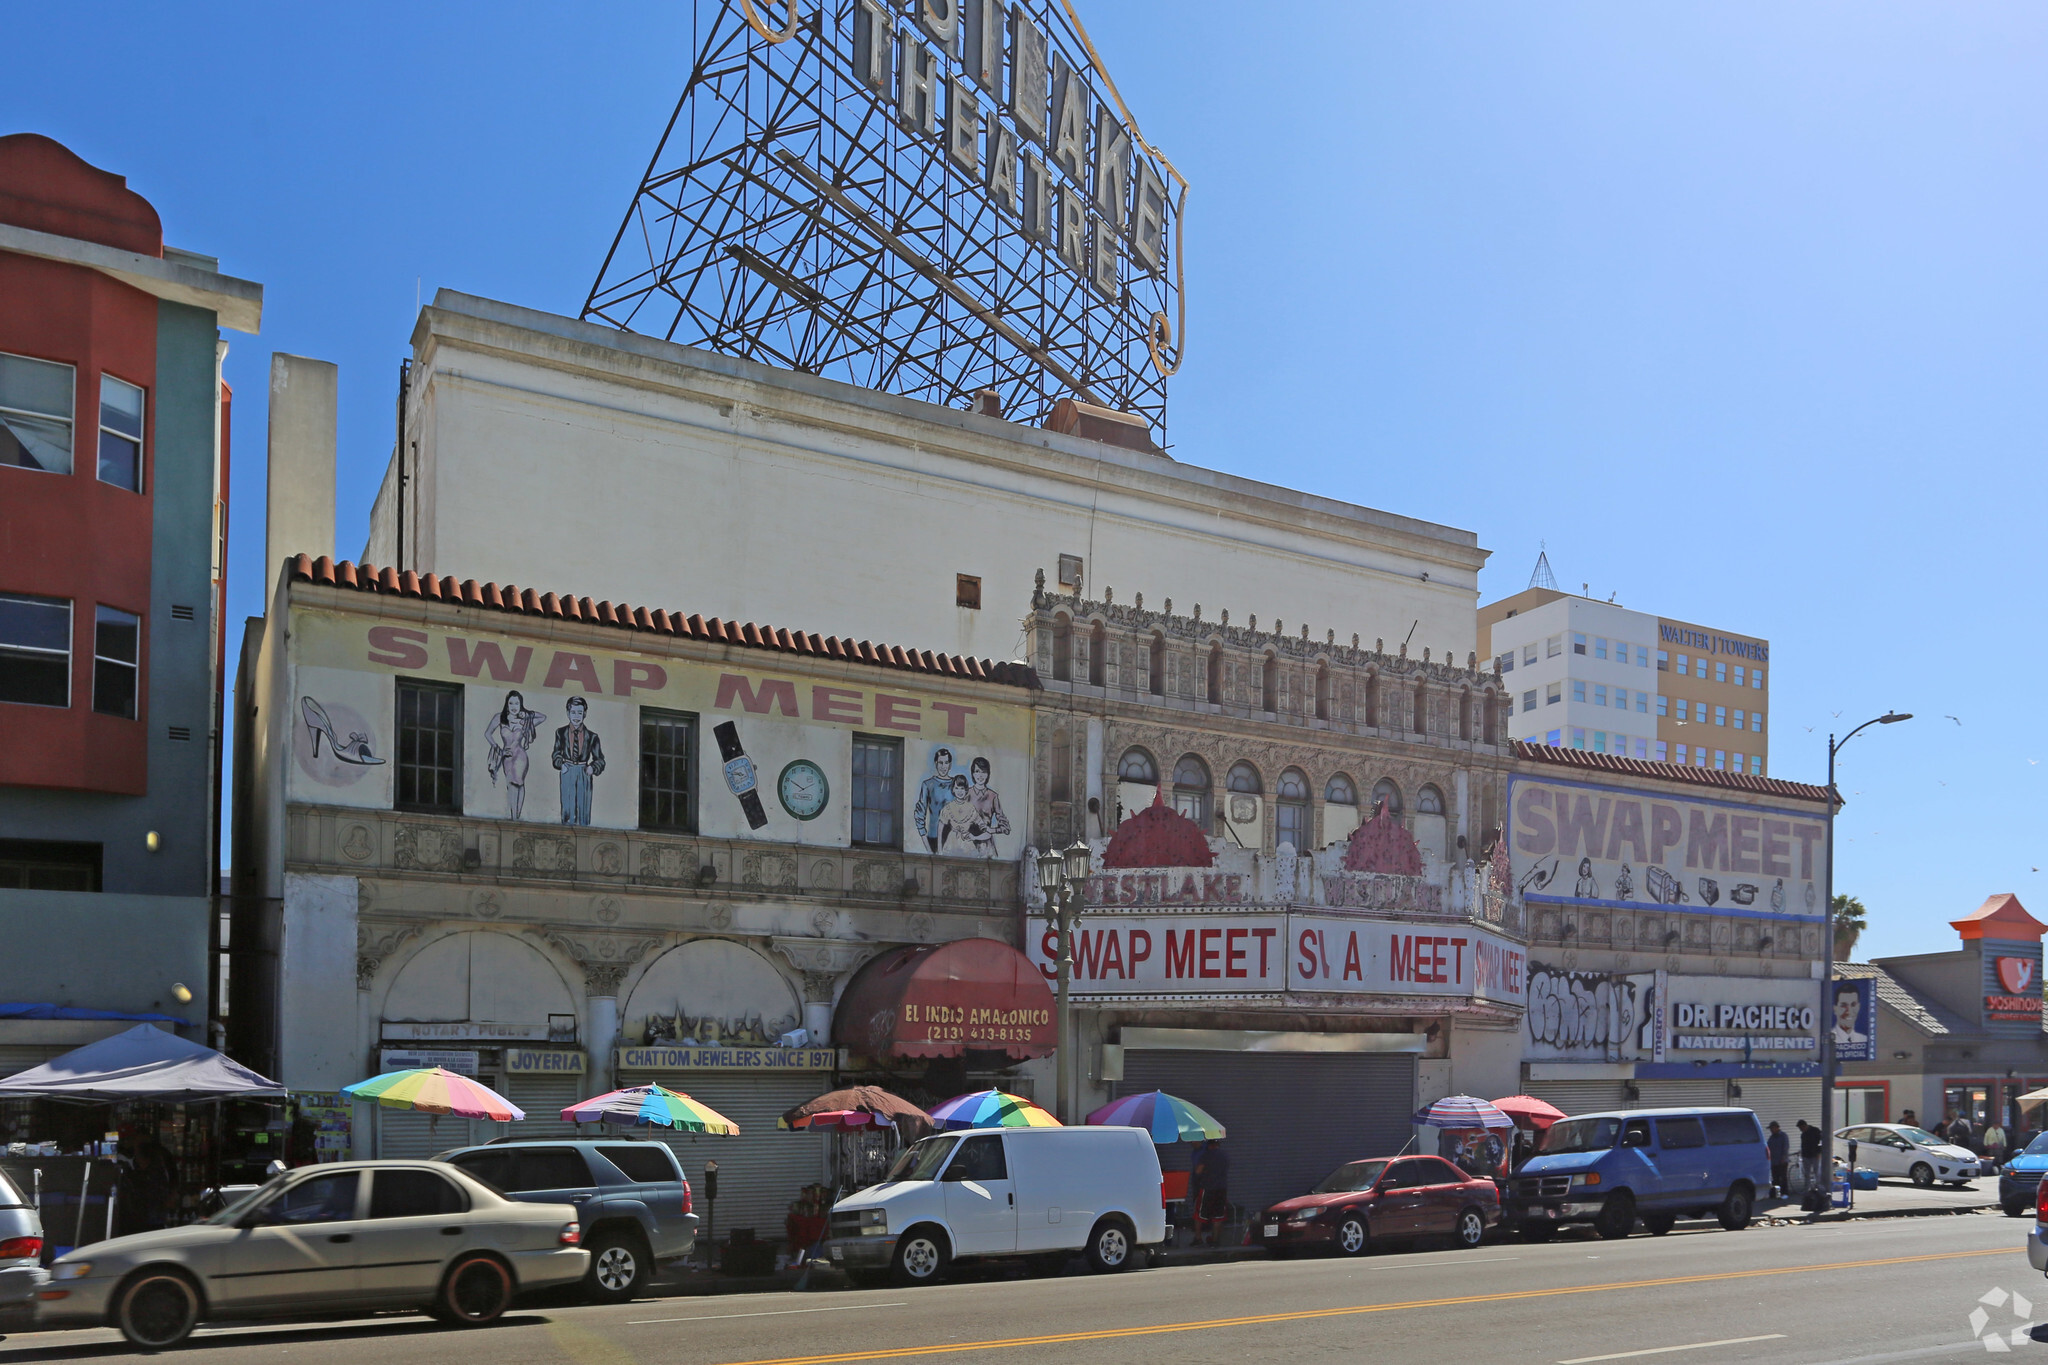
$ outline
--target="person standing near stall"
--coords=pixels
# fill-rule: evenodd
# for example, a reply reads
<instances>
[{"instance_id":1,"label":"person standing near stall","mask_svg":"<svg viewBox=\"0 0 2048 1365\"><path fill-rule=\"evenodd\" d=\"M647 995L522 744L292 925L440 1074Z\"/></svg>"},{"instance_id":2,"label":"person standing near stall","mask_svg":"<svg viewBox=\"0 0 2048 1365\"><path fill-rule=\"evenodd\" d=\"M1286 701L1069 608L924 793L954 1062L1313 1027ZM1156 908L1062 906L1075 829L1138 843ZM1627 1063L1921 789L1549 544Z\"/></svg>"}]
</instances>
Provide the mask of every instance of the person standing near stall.
<instances>
[{"instance_id":1,"label":"person standing near stall","mask_svg":"<svg viewBox=\"0 0 2048 1365\"><path fill-rule=\"evenodd\" d=\"M1218 1229L1228 1218L1228 1187L1229 1158L1218 1140L1208 1139L1197 1151L1189 1182L1189 1206L1193 1220L1196 1244L1217 1245Z\"/></svg>"}]
</instances>

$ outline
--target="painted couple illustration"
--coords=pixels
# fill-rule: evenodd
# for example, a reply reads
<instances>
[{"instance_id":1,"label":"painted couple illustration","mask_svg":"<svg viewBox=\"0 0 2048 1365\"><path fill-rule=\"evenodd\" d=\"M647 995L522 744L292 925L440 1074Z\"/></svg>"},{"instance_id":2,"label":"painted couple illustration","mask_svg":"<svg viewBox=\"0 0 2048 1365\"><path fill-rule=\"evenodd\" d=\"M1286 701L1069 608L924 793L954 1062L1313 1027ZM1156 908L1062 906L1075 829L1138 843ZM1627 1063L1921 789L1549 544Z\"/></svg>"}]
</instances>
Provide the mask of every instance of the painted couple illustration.
<instances>
[{"instance_id":1,"label":"painted couple illustration","mask_svg":"<svg viewBox=\"0 0 2048 1365\"><path fill-rule=\"evenodd\" d=\"M571 696L564 706L568 723L556 729L551 761L560 774L561 824L590 825L594 779L605 771L605 757L599 736L587 727L588 702L580 696ZM527 708L521 692L509 691L501 710L493 715L485 728L489 752L487 771L494 786L502 774L506 784L508 818L522 820L530 750L547 715Z\"/></svg>"}]
</instances>

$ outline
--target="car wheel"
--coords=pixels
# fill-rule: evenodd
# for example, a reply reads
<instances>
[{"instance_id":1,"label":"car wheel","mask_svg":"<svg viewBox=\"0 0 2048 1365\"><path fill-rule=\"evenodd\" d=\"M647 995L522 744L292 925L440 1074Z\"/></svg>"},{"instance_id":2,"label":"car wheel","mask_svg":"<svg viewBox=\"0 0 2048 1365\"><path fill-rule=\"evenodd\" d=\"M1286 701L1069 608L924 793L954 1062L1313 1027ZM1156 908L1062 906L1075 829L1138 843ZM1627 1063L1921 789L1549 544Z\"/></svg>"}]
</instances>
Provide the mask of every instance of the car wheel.
<instances>
[{"instance_id":1,"label":"car wheel","mask_svg":"<svg viewBox=\"0 0 2048 1365\"><path fill-rule=\"evenodd\" d=\"M1475 1248L1482 1244L1486 1229L1483 1212L1478 1207L1468 1207L1459 1214L1454 1232L1455 1244L1461 1248Z\"/></svg>"},{"instance_id":2,"label":"car wheel","mask_svg":"<svg viewBox=\"0 0 2048 1365\"><path fill-rule=\"evenodd\" d=\"M459 1258L448 1272L437 1299L437 1317L452 1326L481 1327L495 1322L511 1304L514 1289L510 1273L502 1263L490 1256L473 1253Z\"/></svg>"},{"instance_id":3,"label":"car wheel","mask_svg":"<svg viewBox=\"0 0 2048 1365\"><path fill-rule=\"evenodd\" d=\"M896 1284L908 1287L935 1283L943 1276L949 1259L949 1252L944 1235L933 1227L922 1225L910 1230L899 1239L892 1268L892 1278Z\"/></svg>"},{"instance_id":4,"label":"car wheel","mask_svg":"<svg viewBox=\"0 0 2048 1365\"><path fill-rule=\"evenodd\" d=\"M1934 1182L1934 1172L1932 1167L1924 1161L1913 1165L1909 1172L1910 1179L1914 1185L1922 1187L1931 1187Z\"/></svg>"},{"instance_id":5,"label":"car wheel","mask_svg":"<svg viewBox=\"0 0 2048 1365\"><path fill-rule=\"evenodd\" d=\"M1346 1214L1335 1231L1334 1245L1339 1255L1347 1257L1363 1256L1368 1252L1370 1244L1369 1229L1363 1216L1355 1212Z\"/></svg>"},{"instance_id":6,"label":"car wheel","mask_svg":"<svg viewBox=\"0 0 2048 1365\"><path fill-rule=\"evenodd\" d=\"M593 1303L623 1303L633 1298L643 1286L648 1276L650 1258L639 1237L623 1229L601 1229L585 1243L592 1260L584 1281L585 1296Z\"/></svg>"},{"instance_id":7,"label":"car wheel","mask_svg":"<svg viewBox=\"0 0 2048 1365\"><path fill-rule=\"evenodd\" d=\"M1553 1239L1557 1230L1554 1223L1531 1221L1523 1223L1520 1230L1523 1238L1526 1242L1537 1244L1547 1243Z\"/></svg>"},{"instance_id":8,"label":"car wheel","mask_svg":"<svg viewBox=\"0 0 2048 1365\"><path fill-rule=\"evenodd\" d=\"M1621 1190L1608 1196L1595 1220L1594 1226L1597 1233L1603 1239L1616 1240L1625 1238L1632 1232L1635 1220L1635 1201L1629 1191Z\"/></svg>"},{"instance_id":9,"label":"car wheel","mask_svg":"<svg viewBox=\"0 0 2048 1365\"><path fill-rule=\"evenodd\" d=\"M169 1349L185 1341L196 1325L201 1311L197 1288L184 1274L167 1268L140 1272L119 1290L114 1313L115 1324L127 1341L146 1351Z\"/></svg>"},{"instance_id":10,"label":"car wheel","mask_svg":"<svg viewBox=\"0 0 2048 1365\"><path fill-rule=\"evenodd\" d=\"M1751 1219L1753 1203L1752 1193L1747 1185L1738 1184L1730 1188L1719 1209L1718 1218L1723 1230L1738 1231L1747 1227Z\"/></svg>"},{"instance_id":11,"label":"car wheel","mask_svg":"<svg viewBox=\"0 0 2048 1365\"><path fill-rule=\"evenodd\" d=\"M1644 1214L1642 1220L1647 1231L1653 1236L1665 1236L1671 1231L1676 1221L1676 1215L1665 1213L1663 1214Z\"/></svg>"},{"instance_id":12,"label":"car wheel","mask_svg":"<svg viewBox=\"0 0 2048 1365\"><path fill-rule=\"evenodd\" d=\"M1106 1219L1097 1224L1090 1237L1087 1252L1088 1268L1095 1273L1115 1273L1129 1268L1133 1258L1134 1245L1130 1229L1118 1219Z\"/></svg>"},{"instance_id":13,"label":"car wheel","mask_svg":"<svg viewBox=\"0 0 2048 1365\"><path fill-rule=\"evenodd\" d=\"M2002 1204L2002 1210L2006 1216L2016 1218L2025 1216L2030 1210L2026 1203L2018 1201L2007 1201Z\"/></svg>"}]
</instances>

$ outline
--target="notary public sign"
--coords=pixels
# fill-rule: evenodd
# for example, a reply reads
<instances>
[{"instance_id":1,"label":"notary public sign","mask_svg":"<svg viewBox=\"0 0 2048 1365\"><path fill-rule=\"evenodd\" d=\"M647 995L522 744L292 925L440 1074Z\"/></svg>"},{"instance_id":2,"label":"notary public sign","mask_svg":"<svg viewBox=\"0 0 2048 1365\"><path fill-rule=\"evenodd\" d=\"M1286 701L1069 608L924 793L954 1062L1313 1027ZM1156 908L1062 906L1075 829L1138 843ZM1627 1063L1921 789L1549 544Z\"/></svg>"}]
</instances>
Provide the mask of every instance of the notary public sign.
<instances>
[{"instance_id":1,"label":"notary public sign","mask_svg":"<svg viewBox=\"0 0 2048 1365\"><path fill-rule=\"evenodd\" d=\"M1426 923L1360 919L1308 911L1242 906L1183 912L1091 912L1083 916L1075 937L1072 992L1085 996L1233 996L1308 993L1458 996L1519 1004L1525 994L1526 956L1521 945L1462 923ZM1032 959L1049 981L1056 975L1057 936L1035 925L1029 946Z\"/></svg>"}]
</instances>

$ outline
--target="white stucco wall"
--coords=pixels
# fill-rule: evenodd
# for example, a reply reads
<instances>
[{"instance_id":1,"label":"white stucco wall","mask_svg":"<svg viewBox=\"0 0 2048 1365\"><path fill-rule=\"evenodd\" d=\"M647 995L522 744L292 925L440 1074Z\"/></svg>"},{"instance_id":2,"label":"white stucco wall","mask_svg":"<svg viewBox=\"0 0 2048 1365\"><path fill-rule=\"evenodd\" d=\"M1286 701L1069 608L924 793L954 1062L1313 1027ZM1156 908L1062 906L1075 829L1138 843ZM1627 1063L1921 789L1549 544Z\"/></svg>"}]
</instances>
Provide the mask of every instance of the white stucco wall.
<instances>
[{"instance_id":1,"label":"white stucco wall","mask_svg":"<svg viewBox=\"0 0 2048 1365\"><path fill-rule=\"evenodd\" d=\"M420 443L403 567L989 658L1014 659L1036 570L1055 586L1060 554L1082 556L1087 591L1175 598L1178 610L1282 622L1393 645L1414 630L1411 648L1462 658L1476 647L1476 573L1486 557L1470 533L1090 442L444 291L420 317L408 437ZM379 496L365 557L390 563L396 498ZM956 606L956 574L982 578L983 609Z\"/></svg>"},{"instance_id":2,"label":"white stucco wall","mask_svg":"<svg viewBox=\"0 0 2048 1365\"><path fill-rule=\"evenodd\" d=\"M280 999L288 1003L279 1025L280 1082L294 1090L330 1091L365 1078L364 1059L358 1046L358 1005L356 979L358 881L356 877L287 873L284 878L282 942L280 948Z\"/></svg>"}]
</instances>

